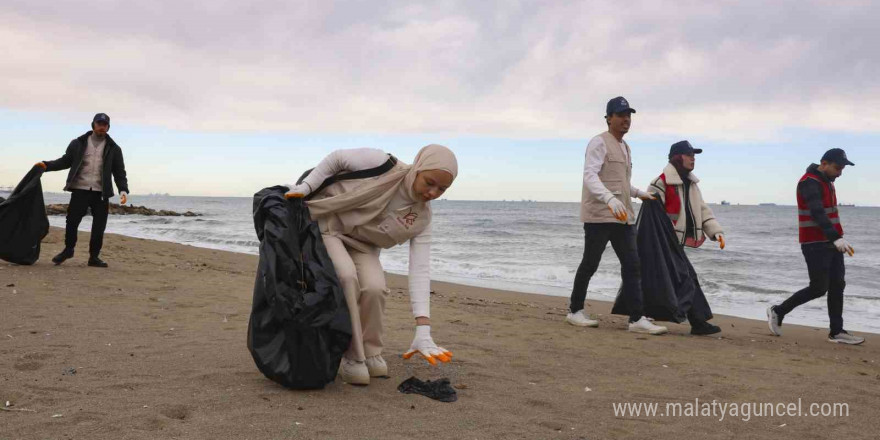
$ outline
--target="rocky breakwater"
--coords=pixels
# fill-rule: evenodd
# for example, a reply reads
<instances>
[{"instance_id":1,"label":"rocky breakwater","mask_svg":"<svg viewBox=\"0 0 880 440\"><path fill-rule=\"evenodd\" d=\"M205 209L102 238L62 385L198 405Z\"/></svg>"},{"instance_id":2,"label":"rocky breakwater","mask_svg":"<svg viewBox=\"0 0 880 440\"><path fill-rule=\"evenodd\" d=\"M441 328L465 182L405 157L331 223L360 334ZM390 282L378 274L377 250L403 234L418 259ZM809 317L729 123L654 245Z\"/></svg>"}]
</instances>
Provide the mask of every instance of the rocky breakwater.
<instances>
[{"instance_id":1,"label":"rocky breakwater","mask_svg":"<svg viewBox=\"0 0 880 440\"><path fill-rule=\"evenodd\" d=\"M162 210L156 210L141 206L128 205L130 206L114 204L110 203L109 213L112 215L136 215L151 216L198 217L203 215L189 211L180 213L174 211ZM68 210L68 204L51 204L46 207L48 215L66 215Z\"/></svg>"}]
</instances>

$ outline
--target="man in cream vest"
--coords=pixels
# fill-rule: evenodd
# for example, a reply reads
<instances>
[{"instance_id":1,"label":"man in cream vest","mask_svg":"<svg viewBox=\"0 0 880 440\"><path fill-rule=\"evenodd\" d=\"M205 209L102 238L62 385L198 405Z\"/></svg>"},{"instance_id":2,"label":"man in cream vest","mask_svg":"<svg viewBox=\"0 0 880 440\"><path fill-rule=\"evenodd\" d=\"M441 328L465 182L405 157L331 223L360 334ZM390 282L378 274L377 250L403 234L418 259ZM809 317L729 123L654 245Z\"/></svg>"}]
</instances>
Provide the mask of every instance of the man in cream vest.
<instances>
[{"instance_id":1,"label":"man in cream vest","mask_svg":"<svg viewBox=\"0 0 880 440\"><path fill-rule=\"evenodd\" d=\"M606 119L608 130L594 137L588 144L586 151L580 219L584 223L585 237L584 255L576 275L570 302L570 311L565 320L570 324L583 327L597 327L599 322L589 317L583 308L590 279L596 271L609 240L621 263L622 293L633 308L628 328L630 332L653 334L667 333L667 328L655 325L642 314L641 271L636 241L635 215L630 201L630 197L638 197L644 200L653 199L651 195L631 185L632 165L630 146L622 139L631 126L631 115L635 112L624 97L616 97L609 101L606 107Z\"/></svg>"}]
</instances>

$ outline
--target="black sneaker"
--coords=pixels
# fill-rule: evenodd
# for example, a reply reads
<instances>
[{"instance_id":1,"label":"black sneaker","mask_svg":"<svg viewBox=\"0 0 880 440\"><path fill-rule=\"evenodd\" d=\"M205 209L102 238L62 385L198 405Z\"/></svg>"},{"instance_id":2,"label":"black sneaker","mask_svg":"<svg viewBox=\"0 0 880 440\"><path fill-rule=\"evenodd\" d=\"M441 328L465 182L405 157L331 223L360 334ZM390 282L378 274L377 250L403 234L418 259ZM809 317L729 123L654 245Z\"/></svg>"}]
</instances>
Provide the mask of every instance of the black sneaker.
<instances>
[{"instance_id":1,"label":"black sneaker","mask_svg":"<svg viewBox=\"0 0 880 440\"><path fill-rule=\"evenodd\" d=\"M52 262L56 265L60 265L61 264L68 259L74 257L74 250L69 248L65 248L64 250L52 258Z\"/></svg>"},{"instance_id":2,"label":"black sneaker","mask_svg":"<svg viewBox=\"0 0 880 440\"><path fill-rule=\"evenodd\" d=\"M721 331L720 327L714 325L707 322L701 322L696 324L692 324L691 331L691 335L709 335L714 334L722 332Z\"/></svg>"},{"instance_id":3,"label":"black sneaker","mask_svg":"<svg viewBox=\"0 0 880 440\"><path fill-rule=\"evenodd\" d=\"M88 266L93 267L107 268L108 264L96 256L94 256L89 258L88 262Z\"/></svg>"}]
</instances>

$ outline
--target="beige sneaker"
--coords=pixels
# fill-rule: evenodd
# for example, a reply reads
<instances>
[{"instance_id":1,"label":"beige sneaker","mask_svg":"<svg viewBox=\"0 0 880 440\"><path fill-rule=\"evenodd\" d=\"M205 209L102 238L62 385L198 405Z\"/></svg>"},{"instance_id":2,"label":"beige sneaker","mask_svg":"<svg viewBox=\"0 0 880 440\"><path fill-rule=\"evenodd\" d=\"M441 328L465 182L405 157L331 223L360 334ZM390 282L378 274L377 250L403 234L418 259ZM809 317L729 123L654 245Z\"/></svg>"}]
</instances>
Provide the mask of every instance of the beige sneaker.
<instances>
[{"instance_id":1,"label":"beige sneaker","mask_svg":"<svg viewBox=\"0 0 880 440\"><path fill-rule=\"evenodd\" d=\"M385 361L380 354L376 356L367 357L365 363L370 377L388 377L388 369L387 365Z\"/></svg>"},{"instance_id":2,"label":"beige sneaker","mask_svg":"<svg viewBox=\"0 0 880 440\"><path fill-rule=\"evenodd\" d=\"M370 381L370 375L364 361L356 361L343 357L339 369L339 375L346 383L354 385L369 385Z\"/></svg>"}]
</instances>

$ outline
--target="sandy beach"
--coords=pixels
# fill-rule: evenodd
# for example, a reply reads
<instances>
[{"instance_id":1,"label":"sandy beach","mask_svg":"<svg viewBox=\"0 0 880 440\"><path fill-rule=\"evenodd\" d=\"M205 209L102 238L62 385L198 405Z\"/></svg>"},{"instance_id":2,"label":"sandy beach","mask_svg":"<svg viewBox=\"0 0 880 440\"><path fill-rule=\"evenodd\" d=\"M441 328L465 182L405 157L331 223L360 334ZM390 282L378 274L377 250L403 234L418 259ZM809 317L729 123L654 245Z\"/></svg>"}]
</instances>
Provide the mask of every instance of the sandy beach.
<instances>
[{"instance_id":1,"label":"sandy beach","mask_svg":"<svg viewBox=\"0 0 880 440\"><path fill-rule=\"evenodd\" d=\"M610 304L588 300L588 309L602 321L599 329L580 329L563 324L567 299L433 282L432 306L434 340L455 353L453 364L437 368L399 358L411 342L413 325L404 277L389 274L386 347L391 379L375 379L369 387L354 387L338 381L319 391L288 391L260 375L246 349L246 335L257 257L108 234L103 255L110 269L86 267L88 235L82 233L76 257L59 267L49 261L62 247L63 231L54 227L44 243L41 261L31 267L0 263L0 406L9 401L11 406L0 412L0 439L386 439L390 438L543 439L689 438L860 439L876 438L880 422L874 415L880 405L880 336L868 334L864 346L839 346L826 341L827 329L785 325L783 338L770 336L764 322L718 315L713 321L724 330L719 337L690 337L688 325L669 324L671 334L655 337L626 333L624 317L608 315ZM777 416L748 418L717 414L691 417L615 415L614 403L659 403L661 413L668 403L691 404L698 403L741 404L798 404L808 413L811 404L848 404L848 417ZM398 384L412 374L424 379L449 377L458 390L459 402L443 403L395 391Z\"/></svg>"}]
</instances>

